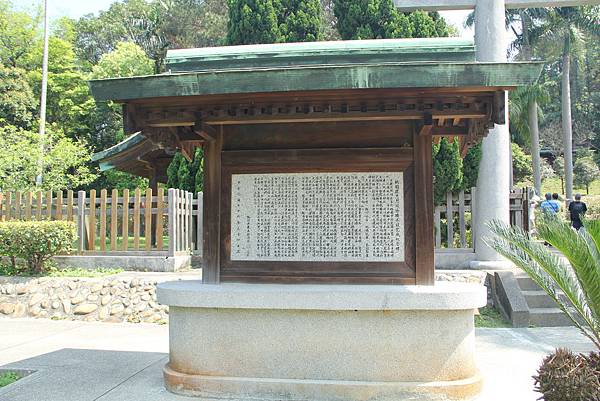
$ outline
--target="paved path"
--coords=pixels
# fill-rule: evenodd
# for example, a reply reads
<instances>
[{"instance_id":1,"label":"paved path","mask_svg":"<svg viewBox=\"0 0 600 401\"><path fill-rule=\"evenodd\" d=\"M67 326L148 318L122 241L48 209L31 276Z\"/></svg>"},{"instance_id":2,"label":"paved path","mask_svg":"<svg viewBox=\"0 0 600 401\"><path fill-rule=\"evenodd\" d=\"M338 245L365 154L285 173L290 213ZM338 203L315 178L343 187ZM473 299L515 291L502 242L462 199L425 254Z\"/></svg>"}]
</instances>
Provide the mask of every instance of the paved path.
<instances>
[{"instance_id":1,"label":"paved path","mask_svg":"<svg viewBox=\"0 0 600 401\"><path fill-rule=\"evenodd\" d=\"M9 386L0 389L0 401L193 401L193 398L177 396L167 392L163 387L161 370L168 358L168 327L152 324L121 324L23 319L0 319L0 369L8 368L36 371L30 375ZM555 328L513 329L477 329L477 355L479 366L486 379L484 391L477 401L535 401L540 395L532 391L532 376L544 355L559 346L565 346L580 352L591 350L591 344L572 327Z\"/></svg>"}]
</instances>

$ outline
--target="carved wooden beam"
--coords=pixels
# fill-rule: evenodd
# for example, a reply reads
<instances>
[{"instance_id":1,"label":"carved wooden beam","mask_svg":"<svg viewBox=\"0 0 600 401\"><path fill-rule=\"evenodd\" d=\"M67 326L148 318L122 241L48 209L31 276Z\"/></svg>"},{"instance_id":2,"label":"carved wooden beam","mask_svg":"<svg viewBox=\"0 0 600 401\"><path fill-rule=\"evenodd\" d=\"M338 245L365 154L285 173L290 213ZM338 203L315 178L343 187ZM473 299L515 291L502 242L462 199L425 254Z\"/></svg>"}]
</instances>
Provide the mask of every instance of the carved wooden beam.
<instances>
[{"instance_id":1,"label":"carved wooden beam","mask_svg":"<svg viewBox=\"0 0 600 401\"><path fill-rule=\"evenodd\" d=\"M209 142L210 142L214 141L217 135L217 131L214 128L207 124L201 121L198 121L194 124L193 131L205 140Z\"/></svg>"},{"instance_id":2,"label":"carved wooden beam","mask_svg":"<svg viewBox=\"0 0 600 401\"><path fill-rule=\"evenodd\" d=\"M433 118L431 113L425 113L423 119L423 120L419 129L419 135L430 135L433 127Z\"/></svg>"}]
</instances>

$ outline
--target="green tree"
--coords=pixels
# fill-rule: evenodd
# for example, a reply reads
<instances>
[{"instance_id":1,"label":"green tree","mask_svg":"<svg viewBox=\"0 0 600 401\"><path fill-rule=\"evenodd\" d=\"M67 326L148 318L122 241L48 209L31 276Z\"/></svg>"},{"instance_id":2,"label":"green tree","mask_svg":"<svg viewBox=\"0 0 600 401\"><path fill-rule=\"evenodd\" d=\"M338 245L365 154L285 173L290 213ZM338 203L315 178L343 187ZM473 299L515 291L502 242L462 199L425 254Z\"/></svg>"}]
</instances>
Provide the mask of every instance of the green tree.
<instances>
[{"instance_id":1,"label":"green tree","mask_svg":"<svg viewBox=\"0 0 600 401\"><path fill-rule=\"evenodd\" d=\"M463 165L463 178L461 188L465 190L469 190L477 185L477 181L479 169L479 166L482 154L481 146L481 142L478 142L477 144L469 148L463 160L462 167Z\"/></svg>"},{"instance_id":2,"label":"green tree","mask_svg":"<svg viewBox=\"0 0 600 401\"><path fill-rule=\"evenodd\" d=\"M167 188L179 188L179 174L180 164L187 162L181 153L177 152L173 158L167 169Z\"/></svg>"},{"instance_id":3,"label":"green tree","mask_svg":"<svg viewBox=\"0 0 600 401\"><path fill-rule=\"evenodd\" d=\"M589 185L593 182L600 177L600 170L597 165L592 156L586 156L584 157L580 157L576 159L574 167L574 181L577 186L585 186L587 195L589 193Z\"/></svg>"},{"instance_id":4,"label":"green tree","mask_svg":"<svg viewBox=\"0 0 600 401\"><path fill-rule=\"evenodd\" d=\"M514 184L521 183L531 180L532 176L532 167L531 156L526 154L520 146L515 143L511 143L512 153L512 158L513 180Z\"/></svg>"},{"instance_id":5,"label":"green tree","mask_svg":"<svg viewBox=\"0 0 600 401\"><path fill-rule=\"evenodd\" d=\"M565 188L567 198L572 198L573 183L572 140L573 142L572 124L571 73L572 58L576 59L581 56L583 47L583 39L587 33L597 38L600 33L600 24L598 24L600 9L596 7L556 7L548 10L541 24L533 29L532 37L549 52L544 55L552 57L551 51L556 51L561 61L561 114L565 161Z\"/></svg>"},{"instance_id":6,"label":"green tree","mask_svg":"<svg viewBox=\"0 0 600 401\"><path fill-rule=\"evenodd\" d=\"M420 11L409 13L402 13L397 10L392 0L334 0L334 13L337 19L337 28L343 40L354 39L375 39L448 36L451 32L444 20L436 13L427 13Z\"/></svg>"},{"instance_id":7,"label":"green tree","mask_svg":"<svg viewBox=\"0 0 600 401\"><path fill-rule=\"evenodd\" d=\"M195 178L191 170L190 163L184 158L180 163L177 173L178 179L178 188L187 191L193 192L195 188L194 181Z\"/></svg>"},{"instance_id":8,"label":"green tree","mask_svg":"<svg viewBox=\"0 0 600 401\"><path fill-rule=\"evenodd\" d=\"M22 67L21 60L26 57L35 44L40 42L41 37L40 24L41 20L39 11L32 14L25 11L15 11L10 1L4 0L0 0L0 63L13 67Z\"/></svg>"},{"instance_id":9,"label":"green tree","mask_svg":"<svg viewBox=\"0 0 600 401\"><path fill-rule=\"evenodd\" d=\"M83 142L73 140L63 135L61 130L57 130L55 125L50 125L45 138L43 161L44 165L42 190L55 190L74 189L91 182L96 178L96 174L90 167L91 152ZM39 146L40 140L39 133L8 125L0 128L0 187L4 190L33 190L35 186L35 180L38 170L38 162L41 156Z\"/></svg>"},{"instance_id":10,"label":"green tree","mask_svg":"<svg viewBox=\"0 0 600 401\"><path fill-rule=\"evenodd\" d=\"M6 67L0 64L0 125L9 124L25 128L30 127L33 120L36 107L36 103L34 95L23 70L13 67Z\"/></svg>"},{"instance_id":11,"label":"green tree","mask_svg":"<svg viewBox=\"0 0 600 401\"><path fill-rule=\"evenodd\" d=\"M127 77L153 74L153 61L149 58L141 47L131 42L118 42L114 50L102 56L97 64L92 69L91 77L95 79L104 78Z\"/></svg>"},{"instance_id":12,"label":"green tree","mask_svg":"<svg viewBox=\"0 0 600 401\"><path fill-rule=\"evenodd\" d=\"M320 0L275 0L274 3L277 16L280 37L280 41L285 42L293 42L316 41L320 39L322 26L322 16Z\"/></svg>"},{"instance_id":13,"label":"green tree","mask_svg":"<svg viewBox=\"0 0 600 401\"><path fill-rule=\"evenodd\" d=\"M248 44L271 43L281 42L281 36L278 25L278 20L276 10L272 0L228 0L229 12L229 16L227 36L227 45L233 45Z\"/></svg>"},{"instance_id":14,"label":"green tree","mask_svg":"<svg viewBox=\"0 0 600 401\"><path fill-rule=\"evenodd\" d=\"M458 190L461 186L463 176L462 171L462 161L457 141L450 143L443 137L439 144L434 149L433 171L434 177L434 202L437 206L445 201L447 192Z\"/></svg>"}]
</instances>

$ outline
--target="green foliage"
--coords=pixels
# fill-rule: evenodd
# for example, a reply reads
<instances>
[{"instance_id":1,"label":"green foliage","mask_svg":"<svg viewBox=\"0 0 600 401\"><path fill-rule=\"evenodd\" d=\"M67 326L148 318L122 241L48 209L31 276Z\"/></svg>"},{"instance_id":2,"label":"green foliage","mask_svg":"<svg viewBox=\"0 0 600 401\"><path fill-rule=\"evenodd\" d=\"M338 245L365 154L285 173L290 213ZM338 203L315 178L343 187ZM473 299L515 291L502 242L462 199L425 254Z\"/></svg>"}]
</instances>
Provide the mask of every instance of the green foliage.
<instances>
[{"instance_id":1,"label":"green foliage","mask_svg":"<svg viewBox=\"0 0 600 401\"><path fill-rule=\"evenodd\" d=\"M227 45L267 43L275 43L281 41L278 27L278 19L273 1L269 0L228 0L229 16L227 36Z\"/></svg>"},{"instance_id":2,"label":"green foliage","mask_svg":"<svg viewBox=\"0 0 600 401\"><path fill-rule=\"evenodd\" d=\"M277 14L279 33L281 42L295 42L316 41L320 39L320 34L322 21L320 0L276 0L274 3Z\"/></svg>"},{"instance_id":3,"label":"green foliage","mask_svg":"<svg viewBox=\"0 0 600 401\"><path fill-rule=\"evenodd\" d=\"M600 169L591 155L586 156L577 158L574 164L574 181L575 185L580 186L585 186L586 191L589 195L589 187L592 182L600 177Z\"/></svg>"},{"instance_id":4,"label":"green foliage","mask_svg":"<svg viewBox=\"0 0 600 401\"><path fill-rule=\"evenodd\" d=\"M74 222L62 221L6 221L0 223L0 255L8 256L12 258L20 258L26 261L31 272L38 274L44 271L44 263L53 256L57 254L70 251L72 245L76 238L76 228Z\"/></svg>"},{"instance_id":5,"label":"green foliage","mask_svg":"<svg viewBox=\"0 0 600 401\"><path fill-rule=\"evenodd\" d=\"M544 401L596 401L600 400L600 354L592 352L589 356L581 354L574 354L568 349L560 348L545 358L537 373L534 377L536 387L536 391L542 393Z\"/></svg>"},{"instance_id":6,"label":"green foliage","mask_svg":"<svg viewBox=\"0 0 600 401\"><path fill-rule=\"evenodd\" d=\"M476 187L477 183L479 168L480 163L482 155L481 142L478 142L477 144L469 148L463 160L463 178L461 188L469 191L471 187Z\"/></svg>"},{"instance_id":7,"label":"green foliage","mask_svg":"<svg viewBox=\"0 0 600 401\"><path fill-rule=\"evenodd\" d=\"M9 124L24 128L30 127L33 121L36 105L35 97L23 70L15 67L6 67L0 64L0 125Z\"/></svg>"},{"instance_id":8,"label":"green foliage","mask_svg":"<svg viewBox=\"0 0 600 401\"><path fill-rule=\"evenodd\" d=\"M511 143L512 153L513 179L514 184L525 182L527 180L532 181L532 161L531 156L526 154L520 146L515 143Z\"/></svg>"},{"instance_id":9,"label":"green foliage","mask_svg":"<svg viewBox=\"0 0 600 401\"><path fill-rule=\"evenodd\" d=\"M434 185L434 204L439 205L445 201L447 192L460 189L462 181L463 175L462 169L463 165L458 145L458 141L455 141L451 144L443 137L439 144L434 147L433 163Z\"/></svg>"},{"instance_id":10,"label":"green foliage","mask_svg":"<svg viewBox=\"0 0 600 401\"><path fill-rule=\"evenodd\" d=\"M167 188L179 188L179 169L181 163L186 161L182 154L178 152L175 155L167 169Z\"/></svg>"},{"instance_id":11,"label":"green foliage","mask_svg":"<svg viewBox=\"0 0 600 401\"><path fill-rule=\"evenodd\" d=\"M414 38L419 37L434 37L447 36L451 33L444 20L436 13L428 13L420 11L409 13L402 13L398 11L391 0L334 0L334 13L337 19L337 28L343 40L356 39Z\"/></svg>"},{"instance_id":12,"label":"green foliage","mask_svg":"<svg viewBox=\"0 0 600 401\"><path fill-rule=\"evenodd\" d=\"M95 190L108 189L119 189L117 190L128 189L133 190L137 188L144 190L149 187L149 180L146 178L135 176L131 174L113 169L101 172L100 172L95 180L81 187L82 190L97 189Z\"/></svg>"},{"instance_id":13,"label":"green foliage","mask_svg":"<svg viewBox=\"0 0 600 401\"><path fill-rule=\"evenodd\" d=\"M321 26L321 5L319 0L228 0L229 16L227 38L227 44L231 45L288 42L316 41L320 38Z\"/></svg>"},{"instance_id":14,"label":"green foliage","mask_svg":"<svg viewBox=\"0 0 600 401\"><path fill-rule=\"evenodd\" d=\"M16 372L12 372L8 371L10 372L5 372L0 374L0 388L8 385L20 379L20 377Z\"/></svg>"},{"instance_id":15,"label":"green foliage","mask_svg":"<svg viewBox=\"0 0 600 401\"><path fill-rule=\"evenodd\" d=\"M82 142L73 140L64 136L60 131L56 131L55 127L49 126L44 141L43 164L44 168L42 190L57 190L72 189L93 181L96 177L89 164L91 158L90 149ZM40 148L40 141L38 133L11 126L0 127L0 187L4 190L32 190L35 186L35 177L38 172L40 159L42 155Z\"/></svg>"},{"instance_id":16,"label":"green foliage","mask_svg":"<svg viewBox=\"0 0 600 401\"><path fill-rule=\"evenodd\" d=\"M541 176L542 180L545 180L552 179L556 174L552 167L547 161L543 160L542 159L541 166Z\"/></svg>"},{"instance_id":17,"label":"green foliage","mask_svg":"<svg viewBox=\"0 0 600 401\"><path fill-rule=\"evenodd\" d=\"M149 75L153 74L153 61L147 57L143 49L139 46L131 42L118 42L114 50L103 55L97 65L92 68L91 78L95 79L138 76Z\"/></svg>"},{"instance_id":18,"label":"green foliage","mask_svg":"<svg viewBox=\"0 0 600 401\"><path fill-rule=\"evenodd\" d=\"M36 12L32 15L25 11L15 11L10 1L0 0L0 64L13 67L22 67L21 63L24 57L28 55L34 45L40 43L41 39L41 30L40 28L41 16L40 12Z\"/></svg>"},{"instance_id":19,"label":"green foliage","mask_svg":"<svg viewBox=\"0 0 600 401\"><path fill-rule=\"evenodd\" d=\"M198 192L202 191L203 185L203 152L201 148L197 148L195 152L193 161L191 163L179 152L177 152L167 169L167 187L170 188L183 189L192 192Z\"/></svg>"},{"instance_id":20,"label":"green foliage","mask_svg":"<svg viewBox=\"0 0 600 401\"><path fill-rule=\"evenodd\" d=\"M535 219L539 237L551 245L565 257L568 263L563 262L561 258L541 243L531 239L528 233L517 227L512 228L499 221L491 222L489 226L495 237L484 239L488 245L522 269L555 301L560 309L570 318L574 325L600 349L600 220L584 220L585 230L573 231L569 224L550 215L542 215Z\"/></svg>"}]
</instances>

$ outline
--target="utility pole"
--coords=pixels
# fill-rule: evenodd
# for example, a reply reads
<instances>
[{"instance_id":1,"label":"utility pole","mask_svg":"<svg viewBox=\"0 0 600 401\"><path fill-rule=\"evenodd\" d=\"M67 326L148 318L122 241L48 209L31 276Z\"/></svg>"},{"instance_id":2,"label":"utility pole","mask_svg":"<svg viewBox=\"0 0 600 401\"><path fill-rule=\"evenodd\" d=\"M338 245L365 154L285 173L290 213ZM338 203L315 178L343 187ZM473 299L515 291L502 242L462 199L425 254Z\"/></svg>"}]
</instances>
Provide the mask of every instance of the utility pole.
<instances>
[{"instance_id":1,"label":"utility pole","mask_svg":"<svg viewBox=\"0 0 600 401\"><path fill-rule=\"evenodd\" d=\"M48 11L48 0L44 0L44 43L43 52L42 75L42 82L40 104L39 138L40 156L38 168L38 174L36 177L36 186L40 187L42 185L44 162L43 164L45 135L46 115L47 83L48 77L48 40L49 36Z\"/></svg>"}]
</instances>

